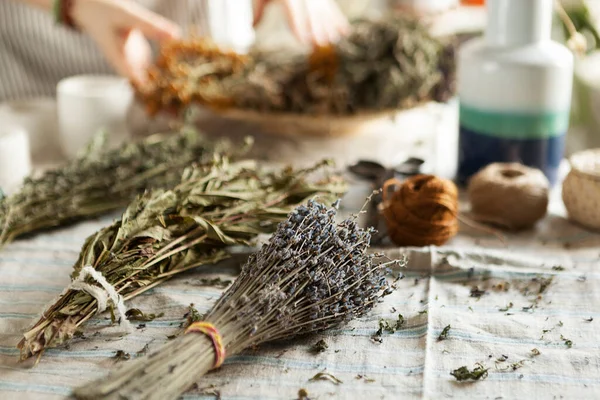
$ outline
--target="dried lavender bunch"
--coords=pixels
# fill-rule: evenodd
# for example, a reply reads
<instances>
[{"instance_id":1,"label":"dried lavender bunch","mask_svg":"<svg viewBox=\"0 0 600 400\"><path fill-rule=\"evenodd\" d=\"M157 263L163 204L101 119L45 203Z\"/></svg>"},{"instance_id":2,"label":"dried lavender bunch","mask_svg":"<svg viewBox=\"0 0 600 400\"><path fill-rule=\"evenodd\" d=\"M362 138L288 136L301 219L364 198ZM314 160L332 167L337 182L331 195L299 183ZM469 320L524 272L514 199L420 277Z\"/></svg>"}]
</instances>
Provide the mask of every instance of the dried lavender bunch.
<instances>
[{"instance_id":1,"label":"dried lavender bunch","mask_svg":"<svg viewBox=\"0 0 600 400\"><path fill-rule=\"evenodd\" d=\"M172 190L155 190L144 194L131 203L120 220L87 238L74 268L73 279L77 277L84 266L93 266L126 301L182 272L231 257L226 248L230 245L245 245L262 233L271 233L295 206L314 196L335 197L344 192L344 185L336 175L316 182L308 181L308 175L329 164L324 161L311 168L299 170L288 168L267 172L251 161L230 164L226 158L217 158L213 165L200 165L186 170L181 183ZM46 348L58 345L70 340L83 323L95 315L98 309L97 300L86 292L69 289L45 311L39 321L26 333L19 344L22 359L41 354ZM99 286L93 279L86 278L87 283Z\"/></svg>"},{"instance_id":2,"label":"dried lavender bunch","mask_svg":"<svg viewBox=\"0 0 600 400\"><path fill-rule=\"evenodd\" d=\"M102 136L98 136L85 154L61 167L49 171L38 178L28 178L20 191L7 198L0 198L0 247L20 236L63 225L124 207L138 194L149 188L169 188L179 183L183 170L194 162L202 162L204 158L211 159L216 146L204 139L199 133L187 130L176 134L163 134L151 136L138 143L129 143L117 149L107 150Z\"/></svg>"},{"instance_id":3,"label":"dried lavender bunch","mask_svg":"<svg viewBox=\"0 0 600 400\"><path fill-rule=\"evenodd\" d=\"M289 51L254 51L248 56L236 57L229 52L220 52L206 39L193 39L169 44L150 73L148 86L138 88L138 95L151 111L163 110L183 112L188 106L198 103L215 107L230 107L263 111L324 115L346 115L358 113L406 109L430 101L445 101L453 95L455 79L454 44L450 39L439 39L431 36L426 27L418 20L405 15L377 20L358 20L353 23L351 34L330 47L317 47L310 55L293 53Z\"/></svg>"},{"instance_id":4,"label":"dried lavender bunch","mask_svg":"<svg viewBox=\"0 0 600 400\"><path fill-rule=\"evenodd\" d=\"M375 259L379 255L367 253L372 230L359 229L355 217L336 224L337 203L331 208L310 200L306 206L300 206L290 214L285 222L281 223L267 244L249 258L237 280L222 296L205 318L220 331L227 355L233 355L245 349L268 341L291 338L299 335L322 331L337 326L366 313L393 289L386 280L389 263L377 263ZM215 354L211 343L205 336L193 333L181 336L150 355L126 364L105 378L75 390L76 397L83 399L175 399L213 366Z\"/></svg>"}]
</instances>

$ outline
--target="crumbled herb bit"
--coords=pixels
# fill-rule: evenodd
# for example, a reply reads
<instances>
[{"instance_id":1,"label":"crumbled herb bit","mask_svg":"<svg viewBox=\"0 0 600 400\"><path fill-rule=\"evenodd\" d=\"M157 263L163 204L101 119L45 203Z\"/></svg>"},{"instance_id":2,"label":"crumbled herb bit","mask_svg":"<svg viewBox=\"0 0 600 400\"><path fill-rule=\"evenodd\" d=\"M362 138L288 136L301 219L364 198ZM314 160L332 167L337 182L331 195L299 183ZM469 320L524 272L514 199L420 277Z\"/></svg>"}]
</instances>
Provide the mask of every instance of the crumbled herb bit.
<instances>
[{"instance_id":1,"label":"crumbled herb bit","mask_svg":"<svg viewBox=\"0 0 600 400\"><path fill-rule=\"evenodd\" d=\"M441 341L447 338L449 332L451 328L451 325L447 325L442 331L438 337L438 341Z\"/></svg>"},{"instance_id":2,"label":"crumbled herb bit","mask_svg":"<svg viewBox=\"0 0 600 400\"><path fill-rule=\"evenodd\" d=\"M126 311L126 316L128 320L133 321L151 321L157 318L164 316L164 312L157 315L155 314L147 314L143 313L140 309L134 308L133 308Z\"/></svg>"},{"instance_id":3,"label":"crumbled herb bit","mask_svg":"<svg viewBox=\"0 0 600 400\"><path fill-rule=\"evenodd\" d=\"M390 321L382 319L379 320L379 328L377 331L375 335L380 337L383 333L385 331L393 334L394 333L399 329L405 321L403 315L399 313L397 321Z\"/></svg>"},{"instance_id":4,"label":"crumbled herb bit","mask_svg":"<svg viewBox=\"0 0 600 400\"><path fill-rule=\"evenodd\" d=\"M309 400L308 396L308 392L306 389L302 388L298 391L298 400Z\"/></svg>"},{"instance_id":5,"label":"crumbled herb bit","mask_svg":"<svg viewBox=\"0 0 600 400\"><path fill-rule=\"evenodd\" d=\"M397 311L395 307L391 307L390 311L391 313L395 313Z\"/></svg>"},{"instance_id":6,"label":"crumbled herb bit","mask_svg":"<svg viewBox=\"0 0 600 400\"><path fill-rule=\"evenodd\" d=\"M405 320L402 314L399 314L398 317L398 319L396 323L396 330L400 329L400 327L404 324Z\"/></svg>"},{"instance_id":7,"label":"crumbled herb bit","mask_svg":"<svg viewBox=\"0 0 600 400\"><path fill-rule=\"evenodd\" d=\"M142 356L146 354L148 352L149 348L149 344L146 344L141 350L136 353L137 356Z\"/></svg>"},{"instance_id":8,"label":"crumbled herb bit","mask_svg":"<svg viewBox=\"0 0 600 400\"><path fill-rule=\"evenodd\" d=\"M365 375L358 374L355 378L355 379L359 380L364 378L364 382L366 383L370 383L375 382L375 379L371 378L369 378Z\"/></svg>"},{"instance_id":9,"label":"crumbled herb bit","mask_svg":"<svg viewBox=\"0 0 600 400\"><path fill-rule=\"evenodd\" d=\"M538 294L542 294L546 291L553 281L554 277L540 277L536 278L532 278L535 280L538 280L540 284L540 287L538 291Z\"/></svg>"},{"instance_id":10,"label":"crumbled herb bit","mask_svg":"<svg viewBox=\"0 0 600 400\"><path fill-rule=\"evenodd\" d=\"M559 320L558 325L560 327L562 327L564 325L562 321Z\"/></svg>"},{"instance_id":11,"label":"crumbled herb bit","mask_svg":"<svg viewBox=\"0 0 600 400\"><path fill-rule=\"evenodd\" d=\"M449 354L451 353L447 350L445 348L442 352L442 354Z\"/></svg>"},{"instance_id":12,"label":"crumbled herb bit","mask_svg":"<svg viewBox=\"0 0 600 400\"><path fill-rule=\"evenodd\" d=\"M469 370L467 366L463 366L451 372L450 375L456 378L457 381L476 380L480 380L485 379L488 375L488 368L486 368L481 364L477 363L475 368L473 370Z\"/></svg>"},{"instance_id":13,"label":"crumbled herb bit","mask_svg":"<svg viewBox=\"0 0 600 400\"><path fill-rule=\"evenodd\" d=\"M328 347L327 343L322 339L317 342L311 347L311 352L317 354L326 351L326 350Z\"/></svg>"},{"instance_id":14,"label":"crumbled herb bit","mask_svg":"<svg viewBox=\"0 0 600 400\"><path fill-rule=\"evenodd\" d=\"M428 310L421 310L423 311L419 311L418 314L420 315L427 314L428 312Z\"/></svg>"},{"instance_id":15,"label":"crumbled herb bit","mask_svg":"<svg viewBox=\"0 0 600 400\"><path fill-rule=\"evenodd\" d=\"M571 348L573 344L573 342L569 339L565 338L562 334L560 337L562 341L563 340L565 345L569 348Z\"/></svg>"},{"instance_id":16,"label":"crumbled herb bit","mask_svg":"<svg viewBox=\"0 0 600 400\"><path fill-rule=\"evenodd\" d=\"M500 308L499 311L502 312L506 312L514 306L512 302L509 302L504 308Z\"/></svg>"},{"instance_id":17,"label":"crumbled herb bit","mask_svg":"<svg viewBox=\"0 0 600 400\"><path fill-rule=\"evenodd\" d=\"M510 287L510 283L505 281L506 282L501 282L497 284L492 286L492 290L493 289L497 291L502 291L506 292L508 291Z\"/></svg>"},{"instance_id":18,"label":"crumbled herb bit","mask_svg":"<svg viewBox=\"0 0 600 400\"><path fill-rule=\"evenodd\" d=\"M130 354L125 352L122 350L118 350L115 355L114 358L118 361L129 360L131 356L130 355Z\"/></svg>"},{"instance_id":19,"label":"crumbled herb bit","mask_svg":"<svg viewBox=\"0 0 600 400\"><path fill-rule=\"evenodd\" d=\"M543 332L541 333L545 334L553 330L551 329L545 329L541 331Z\"/></svg>"},{"instance_id":20,"label":"crumbled herb bit","mask_svg":"<svg viewBox=\"0 0 600 400\"><path fill-rule=\"evenodd\" d=\"M536 348L533 348L531 351L531 356L538 356L542 353Z\"/></svg>"},{"instance_id":21,"label":"crumbled herb bit","mask_svg":"<svg viewBox=\"0 0 600 400\"><path fill-rule=\"evenodd\" d=\"M198 322L203 320L204 319L204 315L199 313L197 309L195 308L193 303L189 305L189 307L188 312L183 315L185 316L182 316L186 319L186 323L185 326L188 326L195 322Z\"/></svg>"},{"instance_id":22,"label":"crumbled herb bit","mask_svg":"<svg viewBox=\"0 0 600 400\"><path fill-rule=\"evenodd\" d=\"M509 371L514 371L524 366L524 365L527 360L521 360L517 362L509 364L510 365L502 365L504 361L497 360L496 363L496 369L500 371L506 371L511 370Z\"/></svg>"},{"instance_id":23,"label":"crumbled herb bit","mask_svg":"<svg viewBox=\"0 0 600 400\"><path fill-rule=\"evenodd\" d=\"M75 338L86 339L86 338L83 331L79 330L76 330L73 335Z\"/></svg>"},{"instance_id":24,"label":"crumbled herb bit","mask_svg":"<svg viewBox=\"0 0 600 400\"><path fill-rule=\"evenodd\" d=\"M586 277L585 275L582 275L578 277L577 280L577 281L581 282L585 282L587 278Z\"/></svg>"},{"instance_id":25,"label":"crumbled herb bit","mask_svg":"<svg viewBox=\"0 0 600 400\"><path fill-rule=\"evenodd\" d=\"M178 335L174 334L175 335L171 335L167 336L168 341L169 340L172 340L176 338Z\"/></svg>"},{"instance_id":26,"label":"crumbled herb bit","mask_svg":"<svg viewBox=\"0 0 600 400\"><path fill-rule=\"evenodd\" d=\"M339 353L341 350L338 349L333 352L335 353Z\"/></svg>"},{"instance_id":27,"label":"crumbled herb bit","mask_svg":"<svg viewBox=\"0 0 600 400\"><path fill-rule=\"evenodd\" d=\"M524 306L523 308L522 306L522 311L527 312L533 312L534 306Z\"/></svg>"},{"instance_id":28,"label":"crumbled herb bit","mask_svg":"<svg viewBox=\"0 0 600 400\"><path fill-rule=\"evenodd\" d=\"M475 286L471 288L470 293L470 297L479 298L483 296L486 292L485 290L481 290L476 286Z\"/></svg>"},{"instance_id":29,"label":"crumbled herb bit","mask_svg":"<svg viewBox=\"0 0 600 400\"><path fill-rule=\"evenodd\" d=\"M194 283L198 286L212 286L223 289L229 286L232 282L232 280L222 280L222 279L217 277L217 278L212 279L202 278Z\"/></svg>"},{"instance_id":30,"label":"crumbled herb bit","mask_svg":"<svg viewBox=\"0 0 600 400\"><path fill-rule=\"evenodd\" d=\"M509 357L505 355L501 355L501 357L498 357L497 360L499 362L503 362L507 360L508 358Z\"/></svg>"},{"instance_id":31,"label":"crumbled herb bit","mask_svg":"<svg viewBox=\"0 0 600 400\"><path fill-rule=\"evenodd\" d=\"M343 381L342 381L331 374L326 372L320 372L316 374L316 375L309 379L309 381L327 380L337 385L343 383Z\"/></svg>"},{"instance_id":32,"label":"crumbled herb bit","mask_svg":"<svg viewBox=\"0 0 600 400\"><path fill-rule=\"evenodd\" d=\"M467 308L472 312L474 312L473 308L470 306Z\"/></svg>"},{"instance_id":33,"label":"crumbled herb bit","mask_svg":"<svg viewBox=\"0 0 600 400\"><path fill-rule=\"evenodd\" d=\"M553 266L552 269L552 270L559 271L563 271L566 269L562 266L558 265L557 266Z\"/></svg>"},{"instance_id":34,"label":"crumbled herb bit","mask_svg":"<svg viewBox=\"0 0 600 400\"><path fill-rule=\"evenodd\" d=\"M372 336L371 339L373 342L382 343L383 343L383 340L381 336L374 335L376 336Z\"/></svg>"},{"instance_id":35,"label":"crumbled herb bit","mask_svg":"<svg viewBox=\"0 0 600 400\"><path fill-rule=\"evenodd\" d=\"M436 302L438 299L438 295L436 295L435 298Z\"/></svg>"},{"instance_id":36,"label":"crumbled herb bit","mask_svg":"<svg viewBox=\"0 0 600 400\"><path fill-rule=\"evenodd\" d=\"M138 331L140 329L144 329L146 326L146 324L142 323L137 326Z\"/></svg>"},{"instance_id":37,"label":"crumbled herb bit","mask_svg":"<svg viewBox=\"0 0 600 400\"><path fill-rule=\"evenodd\" d=\"M414 284L416 287L419 283L419 278L415 278L414 283Z\"/></svg>"},{"instance_id":38,"label":"crumbled herb bit","mask_svg":"<svg viewBox=\"0 0 600 400\"><path fill-rule=\"evenodd\" d=\"M593 321L593 317L588 317L590 318L586 318L583 320L587 322L591 322Z\"/></svg>"}]
</instances>

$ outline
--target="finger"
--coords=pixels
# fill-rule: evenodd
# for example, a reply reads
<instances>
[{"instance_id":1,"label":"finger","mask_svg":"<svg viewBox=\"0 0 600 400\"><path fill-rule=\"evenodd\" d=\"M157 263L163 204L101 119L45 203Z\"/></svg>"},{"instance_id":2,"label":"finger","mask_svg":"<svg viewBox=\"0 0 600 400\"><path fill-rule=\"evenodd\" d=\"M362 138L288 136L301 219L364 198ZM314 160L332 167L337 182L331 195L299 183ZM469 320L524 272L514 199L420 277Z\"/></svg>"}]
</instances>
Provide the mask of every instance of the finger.
<instances>
[{"instance_id":1,"label":"finger","mask_svg":"<svg viewBox=\"0 0 600 400\"><path fill-rule=\"evenodd\" d=\"M255 26L262 20L264 13L268 0L260 0L256 2L256 6L254 11L254 15L253 26Z\"/></svg>"},{"instance_id":2,"label":"finger","mask_svg":"<svg viewBox=\"0 0 600 400\"><path fill-rule=\"evenodd\" d=\"M162 40L178 39L181 35L181 31L178 25L171 21L142 7L135 3L131 2L121 3L124 11L117 22L124 29L137 29L143 33L148 38L161 41Z\"/></svg>"},{"instance_id":3,"label":"finger","mask_svg":"<svg viewBox=\"0 0 600 400\"><path fill-rule=\"evenodd\" d=\"M350 24L346 15L342 11L337 3L333 1L329 2L330 9L330 13L333 22L332 26L334 26L338 33L344 36L350 33Z\"/></svg>"},{"instance_id":4,"label":"finger","mask_svg":"<svg viewBox=\"0 0 600 400\"><path fill-rule=\"evenodd\" d=\"M134 82L141 85L145 83L147 79L147 70L151 63L151 50L148 42L141 31L137 30L132 30L124 39L122 45L124 57L128 70L128 74Z\"/></svg>"},{"instance_id":5,"label":"finger","mask_svg":"<svg viewBox=\"0 0 600 400\"><path fill-rule=\"evenodd\" d=\"M305 19L306 11L300 6L300 2L296 0L285 0L284 7L286 14L287 19L291 29L293 33L300 42L306 44L310 43L310 36L308 30L307 24L300 22Z\"/></svg>"},{"instance_id":6,"label":"finger","mask_svg":"<svg viewBox=\"0 0 600 400\"><path fill-rule=\"evenodd\" d=\"M323 9L319 6L323 3L319 3L312 1L307 1L304 3L306 8L307 22L310 38L313 44L319 46L326 45L329 41L329 36L325 28L320 16Z\"/></svg>"}]
</instances>

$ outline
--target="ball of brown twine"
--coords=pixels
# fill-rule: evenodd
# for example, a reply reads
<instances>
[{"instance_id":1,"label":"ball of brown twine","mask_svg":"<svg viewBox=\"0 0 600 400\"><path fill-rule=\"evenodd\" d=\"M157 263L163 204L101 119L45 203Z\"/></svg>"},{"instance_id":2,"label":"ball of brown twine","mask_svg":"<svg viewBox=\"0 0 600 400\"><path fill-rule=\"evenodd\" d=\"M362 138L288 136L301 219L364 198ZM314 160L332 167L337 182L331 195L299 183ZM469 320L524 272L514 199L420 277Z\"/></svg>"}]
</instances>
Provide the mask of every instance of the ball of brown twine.
<instances>
[{"instance_id":1,"label":"ball of brown twine","mask_svg":"<svg viewBox=\"0 0 600 400\"><path fill-rule=\"evenodd\" d=\"M479 221L494 224L512 230L526 229L531 227L546 214L549 198L549 183L542 171L516 163L495 163L489 165L481 170L471 178L468 187L468 196L470 201L473 218Z\"/></svg>"},{"instance_id":2,"label":"ball of brown twine","mask_svg":"<svg viewBox=\"0 0 600 400\"><path fill-rule=\"evenodd\" d=\"M441 245L457 234L458 230L458 190L455 184L451 181L431 175L416 175L403 182L396 179L391 179L385 182L383 189L383 196L382 213L385 219L389 237L397 246L416 246ZM399 187L389 198L389 188L392 184Z\"/></svg>"}]
</instances>

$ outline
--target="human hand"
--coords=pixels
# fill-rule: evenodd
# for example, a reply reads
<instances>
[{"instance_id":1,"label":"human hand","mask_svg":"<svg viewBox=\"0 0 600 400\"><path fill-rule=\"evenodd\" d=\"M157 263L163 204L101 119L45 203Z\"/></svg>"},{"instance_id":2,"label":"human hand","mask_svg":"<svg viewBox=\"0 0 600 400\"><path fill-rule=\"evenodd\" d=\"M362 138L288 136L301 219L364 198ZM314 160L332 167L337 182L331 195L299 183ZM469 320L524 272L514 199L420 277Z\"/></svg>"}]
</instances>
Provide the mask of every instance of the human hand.
<instances>
[{"instance_id":1,"label":"human hand","mask_svg":"<svg viewBox=\"0 0 600 400\"><path fill-rule=\"evenodd\" d=\"M335 42L343 35L347 34L349 30L349 23L347 19L340 9L335 0L281 0L283 4L290 27L297 38L303 43L317 45L324 45ZM258 0L254 22L255 25L259 23L263 16L265 7L271 0Z\"/></svg>"},{"instance_id":2,"label":"human hand","mask_svg":"<svg viewBox=\"0 0 600 400\"><path fill-rule=\"evenodd\" d=\"M92 37L111 65L115 68L118 73L131 79L137 83L142 83L146 76L145 72L152 61L152 53L148 39L160 41L177 38L180 34L178 25L160 16L129 0L79 0L74 2L71 15L78 28Z\"/></svg>"}]
</instances>

